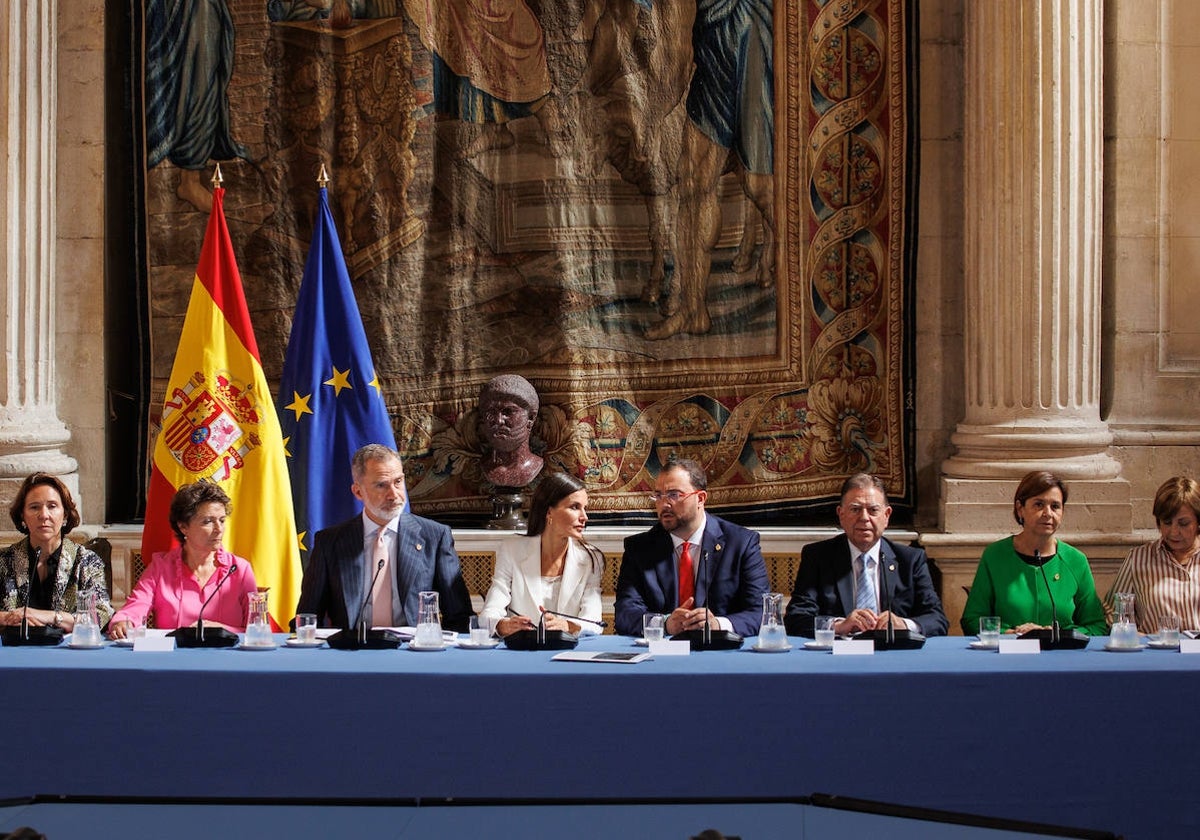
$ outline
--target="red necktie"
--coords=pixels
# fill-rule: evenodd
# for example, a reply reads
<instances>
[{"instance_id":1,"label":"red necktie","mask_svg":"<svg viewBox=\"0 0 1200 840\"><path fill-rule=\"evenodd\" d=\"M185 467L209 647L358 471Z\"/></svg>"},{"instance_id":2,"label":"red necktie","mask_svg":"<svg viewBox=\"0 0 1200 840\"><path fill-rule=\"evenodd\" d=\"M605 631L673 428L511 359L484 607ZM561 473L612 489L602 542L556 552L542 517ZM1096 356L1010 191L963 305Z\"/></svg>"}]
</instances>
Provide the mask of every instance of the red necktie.
<instances>
[{"instance_id":1,"label":"red necktie","mask_svg":"<svg viewBox=\"0 0 1200 840\"><path fill-rule=\"evenodd\" d=\"M683 605L688 599L694 597L694 577L690 547L690 542L683 542L679 562L679 606Z\"/></svg>"}]
</instances>

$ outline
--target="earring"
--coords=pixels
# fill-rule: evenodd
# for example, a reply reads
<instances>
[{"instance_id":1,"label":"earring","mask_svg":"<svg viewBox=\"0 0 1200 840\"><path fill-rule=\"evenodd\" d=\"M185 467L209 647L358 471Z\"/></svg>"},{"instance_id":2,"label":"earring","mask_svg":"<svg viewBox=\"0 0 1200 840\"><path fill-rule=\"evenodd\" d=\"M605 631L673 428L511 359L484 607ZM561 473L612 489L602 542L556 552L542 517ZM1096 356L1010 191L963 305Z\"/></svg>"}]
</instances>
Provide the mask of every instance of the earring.
<instances>
[{"instance_id":1,"label":"earring","mask_svg":"<svg viewBox=\"0 0 1200 840\"><path fill-rule=\"evenodd\" d=\"M1017 520L1019 525L1023 527L1024 523L1024 518L1018 515Z\"/></svg>"}]
</instances>

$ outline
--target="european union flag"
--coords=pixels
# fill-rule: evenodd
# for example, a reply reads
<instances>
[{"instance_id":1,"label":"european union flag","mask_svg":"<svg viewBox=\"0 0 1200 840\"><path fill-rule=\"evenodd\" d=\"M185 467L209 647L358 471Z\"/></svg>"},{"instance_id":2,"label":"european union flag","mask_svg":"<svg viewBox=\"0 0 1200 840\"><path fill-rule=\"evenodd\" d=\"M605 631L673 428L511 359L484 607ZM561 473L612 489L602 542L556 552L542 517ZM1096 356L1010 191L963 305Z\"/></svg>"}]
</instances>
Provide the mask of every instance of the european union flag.
<instances>
[{"instance_id":1,"label":"european union flag","mask_svg":"<svg viewBox=\"0 0 1200 840\"><path fill-rule=\"evenodd\" d=\"M356 515L361 508L351 492L351 457L359 447L374 442L395 448L395 440L330 209L326 187L321 186L312 239L293 320L279 391L279 413L288 463L298 535L305 566L315 532Z\"/></svg>"}]
</instances>

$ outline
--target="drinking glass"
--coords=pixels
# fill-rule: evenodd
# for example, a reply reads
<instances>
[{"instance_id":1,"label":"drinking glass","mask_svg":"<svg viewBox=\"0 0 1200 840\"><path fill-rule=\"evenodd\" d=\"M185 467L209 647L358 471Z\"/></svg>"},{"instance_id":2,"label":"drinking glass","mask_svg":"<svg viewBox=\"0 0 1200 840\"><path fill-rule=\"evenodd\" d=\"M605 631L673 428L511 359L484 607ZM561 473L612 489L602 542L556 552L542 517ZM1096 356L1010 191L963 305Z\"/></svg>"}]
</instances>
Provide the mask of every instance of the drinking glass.
<instances>
[{"instance_id":1,"label":"drinking glass","mask_svg":"<svg viewBox=\"0 0 1200 840\"><path fill-rule=\"evenodd\" d=\"M643 637L648 642L654 642L663 640L665 633L665 622L666 616L655 613L647 613L643 615Z\"/></svg>"},{"instance_id":2,"label":"drinking glass","mask_svg":"<svg viewBox=\"0 0 1200 840\"><path fill-rule=\"evenodd\" d=\"M297 641L302 644L316 644L317 618L316 614L308 613L302 613L296 615L295 625Z\"/></svg>"},{"instance_id":3,"label":"drinking glass","mask_svg":"<svg viewBox=\"0 0 1200 840\"><path fill-rule=\"evenodd\" d=\"M1178 647L1180 639L1180 621L1178 617L1174 616L1164 616L1160 618L1159 625L1158 645L1164 647Z\"/></svg>"},{"instance_id":4,"label":"drinking glass","mask_svg":"<svg viewBox=\"0 0 1200 840\"><path fill-rule=\"evenodd\" d=\"M1001 620L999 616L984 616L979 619L979 640L983 645L995 647L999 645L1001 624Z\"/></svg>"},{"instance_id":5,"label":"drinking glass","mask_svg":"<svg viewBox=\"0 0 1200 840\"><path fill-rule=\"evenodd\" d=\"M475 646L483 646L489 643L491 636L491 630L490 623L487 619L480 616L471 616L469 624L469 633L470 643Z\"/></svg>"},{"instance_id":6,"label":"drinking glass","mask_svg":"<svg viewBox=\"0 0 1200 840\"><path fill-rule=\"evenodd\" d=\"M832 647L835 637L835 630L836 618L831 616L817 616L814 621L814 632L816 644L825 647Z\"/></svg>"}]
</instances>

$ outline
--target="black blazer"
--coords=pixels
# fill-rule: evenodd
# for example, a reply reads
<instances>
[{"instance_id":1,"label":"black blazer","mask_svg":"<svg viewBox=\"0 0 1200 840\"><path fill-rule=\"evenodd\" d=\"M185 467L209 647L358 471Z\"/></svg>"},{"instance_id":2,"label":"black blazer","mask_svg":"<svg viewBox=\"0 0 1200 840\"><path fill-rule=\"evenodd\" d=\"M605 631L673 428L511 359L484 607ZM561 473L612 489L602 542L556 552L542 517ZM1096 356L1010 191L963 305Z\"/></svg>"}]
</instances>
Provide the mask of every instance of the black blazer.
<instances>
[{"instance_id":1,"label":"black blazer","mask_svg":"<svg viewBox=\"0 0 1200 840\"><path fill-rule=\"evenodd\" d=\"M449 528L432 520L406 513L399 516L397 586L408 624L415 624L418 610L418 592L438 591L443 628L465 633L473 610ZM317 533L310 558L303 576L297 613L316 613L320 625L348 629L352 621L357 621L370 577L364 552L362 515L357 516Z\"/></svg>"},{"instance_id":2,"label":"black blazer","mask_svg":"<svg viewBox=\"0 0 1200 840\"><path fill-rule=\"evenodd\" d=\"M785 624L789 635L814 636L814 618L819 615L844 617L854 610L854 575L851 548L847 535L843 535L804 546L792 595L786 611ZM946 635L948 622L930 576L926 554L923 550L893 543L885 537L880 541L881 606L889 603L895 615L913 620L925 636Z\"/></svg>"}]
</instances>

